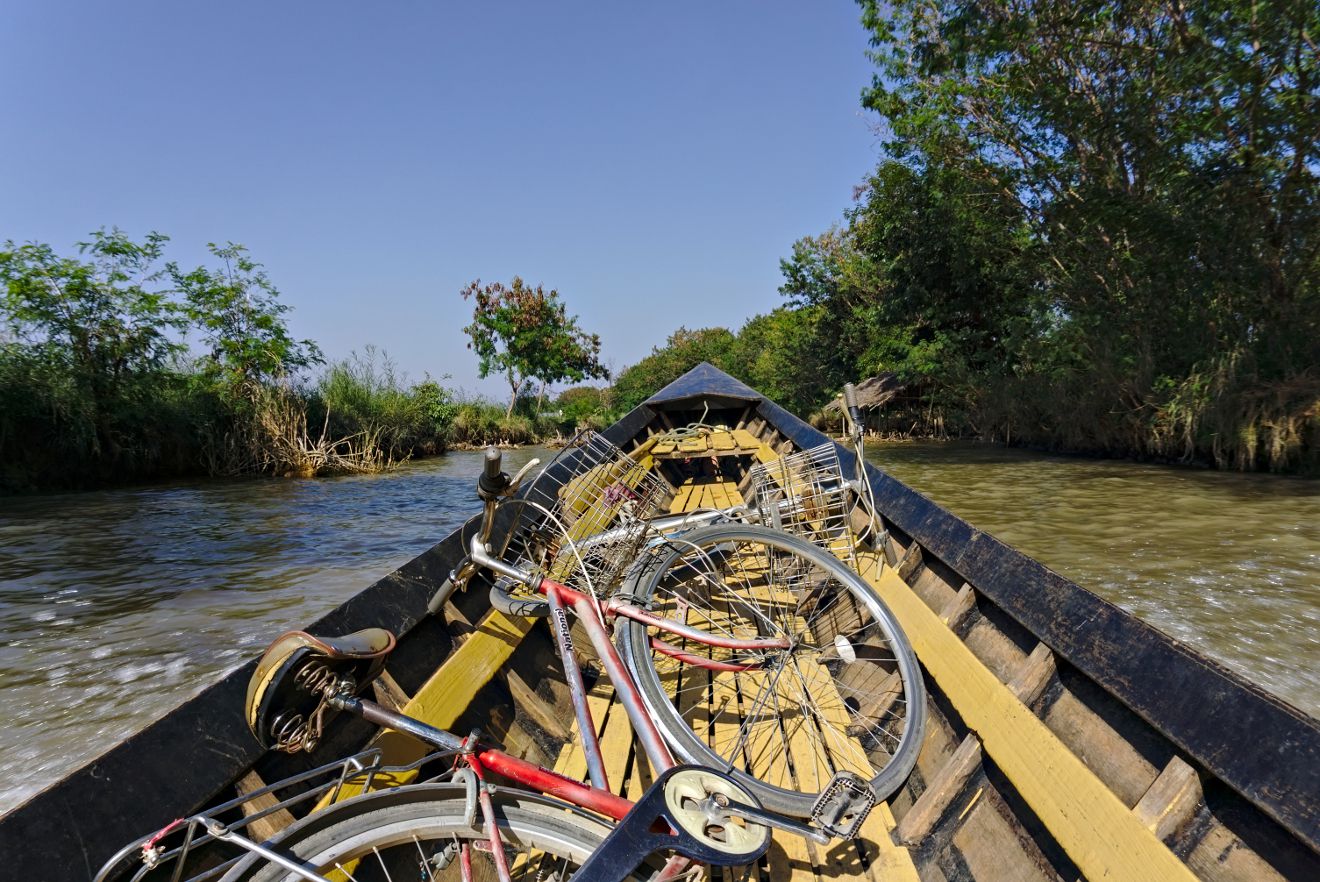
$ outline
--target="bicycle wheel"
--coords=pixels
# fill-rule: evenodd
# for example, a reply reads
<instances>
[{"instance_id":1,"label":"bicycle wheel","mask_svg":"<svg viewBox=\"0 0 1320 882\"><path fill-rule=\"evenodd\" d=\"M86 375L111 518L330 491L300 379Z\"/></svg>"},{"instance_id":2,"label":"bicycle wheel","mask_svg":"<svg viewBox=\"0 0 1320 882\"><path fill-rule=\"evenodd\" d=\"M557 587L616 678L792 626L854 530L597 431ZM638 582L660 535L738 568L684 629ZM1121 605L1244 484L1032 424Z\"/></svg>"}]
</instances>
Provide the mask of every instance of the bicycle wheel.
<instances>
[{"instance_id":1,"label":"bicycle wheel","mask_svg":"<svg viewBox=\"0 0 1320 882\"><path fill-rule=\"evenodd\" d=\"M656 613L717 634L788 638L790 648L753 655L657 633L669 645L657 648L644 625L620 619L616 640L650 711L673 750L685 760L727 770L772 809L806 817L816 798L838 771L851 771L868 780L879 800L899 787L916 763L925 723L925 692L915 655L890 611L858 574L827 552L781 531L749 525L719 525L672 537L640 565L624 590ZM702 662L753 666L745 670L719 670L693 663L694 656ZM674 658L675 650L688 656L687 662Z\"/></svg>"},{"instance_id":2,"label":"bicycle wheel","mask_svg":"<svg viewBox=\"0 0 1320 882\"><path fill-rule=\"evenodd\" d=\"M496 879L492 854L481 843L488 841L479 809L472 824L465 819L464 790L452 785L415 785L365 795L308 816L266 845L329 878L364 882L380 880L461 880L461 845L468 843L474 879ZM495 814L513 878L560 882L566 880L607 835L611 827L597 818L536 796L499 790L495 795ZM268 882L300 880L297 875L254 854L230 869L221 882Z\"/></svg>"}]
</instances>

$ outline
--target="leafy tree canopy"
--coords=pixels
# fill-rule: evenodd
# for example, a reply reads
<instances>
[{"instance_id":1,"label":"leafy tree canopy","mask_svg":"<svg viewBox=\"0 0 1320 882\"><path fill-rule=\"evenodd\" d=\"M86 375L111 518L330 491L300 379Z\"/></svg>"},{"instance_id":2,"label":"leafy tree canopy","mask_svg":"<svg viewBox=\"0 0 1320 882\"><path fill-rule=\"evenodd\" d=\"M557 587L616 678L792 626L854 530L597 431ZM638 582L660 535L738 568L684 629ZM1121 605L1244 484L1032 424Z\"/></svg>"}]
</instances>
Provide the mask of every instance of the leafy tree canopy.
<instances>
[{"instance_id":1,"label":"leafy tree canopy","mask_svg":"<svg viewBox=\"0 0 1320 882\"><path fill-rule=\"evenodd\" d=\"M64 357L81 382L92 384L103 392L114 388L127 374L159 366L183 347L168 332L182 329L186 320L167 292L156 286L162 274L156 266L168 237L153 232L139 243L117 230L94 232L91 241L77 244L83 259L57 256L49 245L6 243L0 250L0 293L3 316L14 338Z\"/></svg>"},{"instance_id":2,"label":"leafy tree canopy","mask_svg":"<svg viewBox=\"0 0 1320 882\"><path fill-rule=\"evenodd\" d=\"M663 347L655 347L650 355L620 373L614 383L615 405L623 413L636 406L657 391L703 361L727 370L731 365L730 359L735 339L733 334L726 328L712 328L692 330L680 326L668 339Z\"/></svg>"},{"instance_id":3,"label":"leafy tree canopy","mask_svg":"<svg viewBox=\"0 0 1320 882\"><path fill-rule=\"evenodd\" d=\"M591 378L608 378L608 372L599 360L600 338L581 329L575 316L569 316L557 290L546 291L540 284L532 288L515 275L509 287L497 282L484 285L477 279L460 291L463 298L474 302L473 322L463 329L470 339L469 348L478 353L480 377L502 373L510 385L510 400L507 415L511 415L519 396L531 380L536 379L547 385L568 380L579 382Z\"/></svg>"},{"instance_id":4,"label":"leafy tree canopy","mask_svg":"<svg viewBox=\"0 0 1320 882\"><path fill-rule=\"evenodd\" d=\"M320 349L310 340L296 340L290 335L283 316L290 308L278 300L278 293L258 263L252 260L243 246L231 243L221 246L211 243L208 248L221 264L215 268L201 267L185 272L175 263L169 263L168 270L175 286L184 297L187 316L200 330L209 352L203 359L203 370L218 383L229 389L252 391L262 384L288 377L307 367L324 362Z\"/></svg>"}]
</instances>

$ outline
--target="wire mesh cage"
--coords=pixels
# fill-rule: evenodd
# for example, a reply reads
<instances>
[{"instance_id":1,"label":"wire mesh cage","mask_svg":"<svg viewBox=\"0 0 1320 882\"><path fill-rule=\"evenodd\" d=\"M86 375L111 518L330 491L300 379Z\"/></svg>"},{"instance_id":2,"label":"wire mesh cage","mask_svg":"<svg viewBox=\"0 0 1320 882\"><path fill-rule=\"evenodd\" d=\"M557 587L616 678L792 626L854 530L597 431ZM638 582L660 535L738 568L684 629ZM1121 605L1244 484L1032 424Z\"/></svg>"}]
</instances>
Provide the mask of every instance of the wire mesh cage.
<instances>
[{"instance_id":1,"label":"wire mesh cage","mask_svg":"<svg viewBox=\"0 0 1320 882\"><path fill-rule=\"evenodd\" d=\"M670 487L643 462L631 457L601 435L588 432L575 437L537 476L521 496L522 509L513 527L504 557L508 560L574 588L601 596L607 595L639 557L647 536L647 521L660 514Z\"/></svg>"},{"instance_id":2,"label":"wire mesh cage","mask_svg":"<svg viewBox=\"0 0 1320 882\"><path fill-rule=\"evenodd\" d=\"M850 486L843 476L835 445L829 443L754 466L751 479L756 504L762 523L786 531L830 551L855 569L856 563L851 518L854 506Z\"/></svg>"}]
</instances>

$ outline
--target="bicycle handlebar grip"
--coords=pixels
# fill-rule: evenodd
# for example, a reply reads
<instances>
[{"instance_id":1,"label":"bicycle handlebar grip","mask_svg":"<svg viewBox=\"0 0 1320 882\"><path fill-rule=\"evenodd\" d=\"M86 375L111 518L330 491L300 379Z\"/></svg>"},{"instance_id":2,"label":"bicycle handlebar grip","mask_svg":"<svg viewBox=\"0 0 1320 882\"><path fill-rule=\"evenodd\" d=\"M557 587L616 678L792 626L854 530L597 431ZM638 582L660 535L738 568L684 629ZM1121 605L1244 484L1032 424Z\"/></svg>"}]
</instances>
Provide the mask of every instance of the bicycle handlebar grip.
<instances>
[{"instance_id":1,"label":"bicycle handlebar grip","mask_svg":"<svg viewBox=\"0 0 1320 882\"><path fill-rule=\"evenodd\" d=\"M484 476L490 479L496 479L501 472L502 458L502 453L496 446L488 446L485 451L484 456Z\"/></svg>"},{"instance_id":2,"label":"bicycle handlebar grip","mask_svg":"<svg viewBox=\"0 0 1320 882\"><path fill-rule=\"evenodd\" d=\"M860 427L861 423L861 419L860 412L857 400L856 389L852 383L847 383L843 388L844 401L849 415L854 425Z\"/></svg>"},{"instance_id":3,"label":"bicycle handlebar grip","mask_svg":"<svg viewBox=\"0 0 1320 882\"><path fill-rule=\"evenodd\" d=\"M497 495L504 491L509 485L511 479L501 471L502 453L497 447L489 446L485 452L483 473L478 481L478 489L481 494Z\"/></svg>"}]
</instances>

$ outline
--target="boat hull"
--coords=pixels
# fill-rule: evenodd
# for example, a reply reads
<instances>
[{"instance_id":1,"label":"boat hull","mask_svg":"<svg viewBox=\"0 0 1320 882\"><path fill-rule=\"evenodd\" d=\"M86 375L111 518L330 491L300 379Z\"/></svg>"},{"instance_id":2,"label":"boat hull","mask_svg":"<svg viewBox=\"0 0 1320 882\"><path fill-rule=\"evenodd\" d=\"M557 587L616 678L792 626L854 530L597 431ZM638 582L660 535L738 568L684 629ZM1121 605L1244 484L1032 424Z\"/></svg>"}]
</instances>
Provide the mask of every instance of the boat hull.
<instances>
[{"instance_id":1,"label":"boat hull","mask_svg":"<svg viewBox=\"0 0 1320 882\"><path fill-rule=\"evenodd\" d=\"M858 847L849 862L805 848L766 859L770 879L864 876L929 880L1099 878L1320 879L1320 729L1315 720L972 526L874 467L868 468L886 538L861 565L909 630L927 674L931 723L916 772L881 812L887 842ZM359 748L376 733L362 721L341 721L312 758L265 754L247 728L241 706L255 660L0 819L0 847L7 853L6 876L25 879L86 879L122 844L232 794L252 779L271 781ZM449 719L477 724L520 742L530 755L546 761L572 734L555 730L554 689L540 681L557 664L546 636L526 627L491 639L507 648L457 692L436 684L436 672L470 664L491 623L482 591L459 594L441 617L427 615L427 602L464 553L460 529L307 628L333 635L369 627L388 628L401 638L387 668L399 701L450 702ZM604 432L625 451L668 427L698 421L735 423L775 455L825 444L826 437L746 386L708 365L700 365ZM846 473L853 457L839 448ZM1149 874L1168 861L1169 873Z\"/></svg>"}]
</instances>

